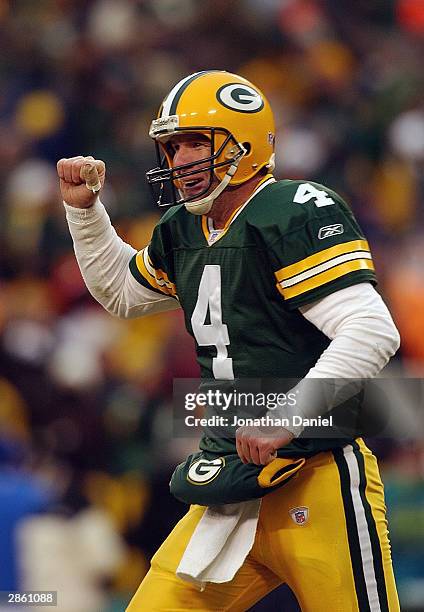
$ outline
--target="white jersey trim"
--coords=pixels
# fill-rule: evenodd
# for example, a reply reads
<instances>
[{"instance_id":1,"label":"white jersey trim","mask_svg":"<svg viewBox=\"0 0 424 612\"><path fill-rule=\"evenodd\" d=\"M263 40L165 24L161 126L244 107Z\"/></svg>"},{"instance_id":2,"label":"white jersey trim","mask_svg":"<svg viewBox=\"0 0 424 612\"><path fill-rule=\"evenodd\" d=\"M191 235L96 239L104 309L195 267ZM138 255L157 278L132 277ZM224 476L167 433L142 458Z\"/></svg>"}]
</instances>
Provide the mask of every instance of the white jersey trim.
<instances>
[{"instance_id":1,"label":"white jersey trim","mask_svg":"<svg viewBox=\"0 0 424 612\"><path fill-rule=\"evenodd\" d=\"M370 252L360 250L335 257L329 261L325 262L298 274L285 281L281 281L280 285L284 288L290 287L332 268L349 261L360 259L366 259L373 260Z\"/></svg>"}]
</instances>

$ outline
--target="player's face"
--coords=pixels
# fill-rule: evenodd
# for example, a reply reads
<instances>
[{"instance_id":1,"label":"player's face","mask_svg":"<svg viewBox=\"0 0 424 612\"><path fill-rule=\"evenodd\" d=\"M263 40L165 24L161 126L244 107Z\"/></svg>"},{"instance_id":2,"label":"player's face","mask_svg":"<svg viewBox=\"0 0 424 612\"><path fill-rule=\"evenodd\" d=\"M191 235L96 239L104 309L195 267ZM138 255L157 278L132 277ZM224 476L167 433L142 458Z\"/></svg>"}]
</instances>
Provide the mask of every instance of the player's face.
<instances>
[{"instance_id":1,"label":"player's face","mask_svg":"<svg viewBox=\"0 0 424 612\"><path fill-rule=\"evenodd\" d=\"M202 134L195 133L191 134L182 134L173 136L167 143L168 149L172 158L172 166L174 167L195 162L206 158L211 155L211 144L209 139ZM178 180L178 187L184 198L191 198L203 192L209 184L210 180L210 162L206 162L193 166L192 170L200 170L205 167L205 172L198 172L191 176L184 177ZM209 191L214 187L217 181L215 177Z\"/></svg>"}]
</instances>

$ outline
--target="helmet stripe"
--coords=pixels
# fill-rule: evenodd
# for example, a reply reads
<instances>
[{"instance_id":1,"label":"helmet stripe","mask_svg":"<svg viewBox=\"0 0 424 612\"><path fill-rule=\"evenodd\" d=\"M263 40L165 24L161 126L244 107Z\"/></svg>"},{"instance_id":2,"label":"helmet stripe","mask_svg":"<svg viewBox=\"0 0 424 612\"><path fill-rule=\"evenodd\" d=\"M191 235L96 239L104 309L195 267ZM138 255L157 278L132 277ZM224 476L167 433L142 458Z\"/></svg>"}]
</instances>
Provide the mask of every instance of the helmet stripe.
<instances>
[{"instance_id":1,"label":"helmet stripe","mask_svg":"<svg viewBox=\"0 0 424 612\"><path fill-rule=\"evenodd\" d=\"M201 71L190 75L186 77L177 83L168 95L163 104L161 118L165 118L176 113L177 106L180 99L182 95L185 90L190 84L192 82L201 76L213 72L222 72L217 70L209 70L205 71Z\"/></svg>"}]
</instances>

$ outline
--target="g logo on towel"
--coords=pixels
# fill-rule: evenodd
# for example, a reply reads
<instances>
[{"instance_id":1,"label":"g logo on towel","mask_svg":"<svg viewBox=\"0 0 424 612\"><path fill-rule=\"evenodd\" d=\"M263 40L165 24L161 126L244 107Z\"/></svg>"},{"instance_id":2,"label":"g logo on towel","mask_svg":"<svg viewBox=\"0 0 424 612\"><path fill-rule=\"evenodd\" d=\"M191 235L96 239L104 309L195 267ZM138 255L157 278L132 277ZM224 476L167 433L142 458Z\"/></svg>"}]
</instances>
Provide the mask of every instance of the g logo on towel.
<instances>
[{"instance_id":1,"label":"g logo on towel","mask_svg":"<svg viewBox=\"0 0 424 612\"><path fill-rule=\"evenodd\" d=\"M220 457L212 460L208 460L201 458L192 463L187 474L187 480L193 484L198 485L202 485L207 484L217 477L219 473L225 465L225 461L223 457Z\"/></svg>"}]
</instances>

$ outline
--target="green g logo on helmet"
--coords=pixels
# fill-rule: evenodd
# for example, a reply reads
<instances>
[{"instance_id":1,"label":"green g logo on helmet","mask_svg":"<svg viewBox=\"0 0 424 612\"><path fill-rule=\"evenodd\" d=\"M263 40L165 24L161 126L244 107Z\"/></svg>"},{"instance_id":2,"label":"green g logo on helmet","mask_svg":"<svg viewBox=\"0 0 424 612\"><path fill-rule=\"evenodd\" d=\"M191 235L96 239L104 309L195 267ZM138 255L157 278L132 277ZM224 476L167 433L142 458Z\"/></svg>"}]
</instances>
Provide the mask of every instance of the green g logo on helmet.
<instances>
[{"instance_id":1,"label":"green g logo on helmet","mask_svg":"<svg viewBox=\"0 0 424 612\"><path fill-rule=\"evenodd\" d=\"M217 100L228 109L246 113L255 113L261 110L264 106L264 101L258 92L251 87L240 83L233 83L222 86L217 92Z\"/></svg>"}]
</instances>

